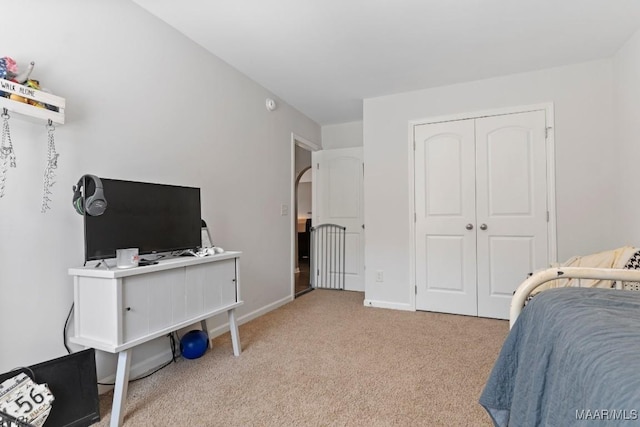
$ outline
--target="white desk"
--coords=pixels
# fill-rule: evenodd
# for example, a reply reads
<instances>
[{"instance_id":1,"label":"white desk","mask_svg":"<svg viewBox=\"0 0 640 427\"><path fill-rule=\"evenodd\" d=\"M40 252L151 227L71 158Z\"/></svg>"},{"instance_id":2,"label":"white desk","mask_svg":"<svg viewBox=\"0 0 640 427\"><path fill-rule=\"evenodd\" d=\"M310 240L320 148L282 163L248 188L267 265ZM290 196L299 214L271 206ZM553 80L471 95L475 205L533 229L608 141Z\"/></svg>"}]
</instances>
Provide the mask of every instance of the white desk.
<instances>
[{"instance_id":1,"label":"white desk","mask_svg":"<svg viewBox=\"0 0 640 427\"><path fill-rule=\"evenodd\" d=\"M243 304L240 296L239 273L239 258L242 252L226 252L204 257L182 257L163 260L154 265L124 269L110 269L90 267L70 268L68 272L74 279L74 336L69 340L76 344L118 354L118 359L111 422L112 427L123 425L123 407L127 392L131 354L133 347L198 322L207 334L206 319L227 311L234 355L239 357L241 350L235 309Z\"/></svg>"}]
</instances>

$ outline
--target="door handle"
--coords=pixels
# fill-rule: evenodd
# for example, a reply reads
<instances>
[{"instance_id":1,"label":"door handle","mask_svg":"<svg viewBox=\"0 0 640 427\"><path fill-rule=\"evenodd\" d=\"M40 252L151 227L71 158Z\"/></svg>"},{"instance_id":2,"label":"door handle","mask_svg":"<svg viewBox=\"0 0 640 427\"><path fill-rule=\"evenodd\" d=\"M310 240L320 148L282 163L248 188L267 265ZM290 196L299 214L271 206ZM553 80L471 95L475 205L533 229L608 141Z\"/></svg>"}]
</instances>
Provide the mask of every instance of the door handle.
<instances>
[{"instance_id":1,"label":"door handle","mask_svg":"<svg viewBox=\"0 0 640 427\"><path fill-rule=\"evenodd\" d=\"M487 230L488 226L485 224L481 224L480 229L484 231L485 230Z\"/></svg>"},{"instance_id":2,"label":"door handle","mask_svg":"<svg viewBox=\"0 0 640 427\"><path fill-rule=\"evenodd\" d=\"M465 228L468 230L472 230L473 228L473 224L469 223L470 224L467 224Z\"/></svg>"}]
</instances>

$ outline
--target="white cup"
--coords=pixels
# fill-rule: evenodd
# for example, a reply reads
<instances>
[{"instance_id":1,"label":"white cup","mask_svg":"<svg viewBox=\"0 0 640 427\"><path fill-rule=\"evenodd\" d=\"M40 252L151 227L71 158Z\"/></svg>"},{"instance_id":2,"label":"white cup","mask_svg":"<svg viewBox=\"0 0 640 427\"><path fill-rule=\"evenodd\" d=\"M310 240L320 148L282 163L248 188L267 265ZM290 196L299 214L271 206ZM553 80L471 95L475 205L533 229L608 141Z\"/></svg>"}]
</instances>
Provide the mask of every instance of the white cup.
<instances>
[{"instance_id":1,"label":"white cup","mask_svg":"<svg viewBox=\"0 0 640 427\"><path fill-rule=\"evenodd\" d=\"M128 248L126 249L117 249L116 252L117 268L126 268L137 267L139 263L139 248Z\"/></svg>"}]
</instances>

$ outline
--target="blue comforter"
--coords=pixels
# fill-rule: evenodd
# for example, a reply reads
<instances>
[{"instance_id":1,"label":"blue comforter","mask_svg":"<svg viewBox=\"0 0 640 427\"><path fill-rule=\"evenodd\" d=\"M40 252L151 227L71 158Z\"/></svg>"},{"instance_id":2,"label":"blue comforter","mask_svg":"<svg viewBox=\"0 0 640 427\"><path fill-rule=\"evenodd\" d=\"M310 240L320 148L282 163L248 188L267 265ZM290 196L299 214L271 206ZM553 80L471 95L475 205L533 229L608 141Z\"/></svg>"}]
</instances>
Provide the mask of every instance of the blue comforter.
<instances>
[{"instance_id":1,"label":"blue comforter","mask_svg":"<svg viewBox=\"0 0 640 427\"><path fill-rule=\"evenodd\" d=\"M508 336L481 396L480 403L490 414L496 426L524 427L529 426L559 426L640 425L640 292L589 288L563 288L546 290L535 297L525 307Z\"/></svg>"}]
</instances>

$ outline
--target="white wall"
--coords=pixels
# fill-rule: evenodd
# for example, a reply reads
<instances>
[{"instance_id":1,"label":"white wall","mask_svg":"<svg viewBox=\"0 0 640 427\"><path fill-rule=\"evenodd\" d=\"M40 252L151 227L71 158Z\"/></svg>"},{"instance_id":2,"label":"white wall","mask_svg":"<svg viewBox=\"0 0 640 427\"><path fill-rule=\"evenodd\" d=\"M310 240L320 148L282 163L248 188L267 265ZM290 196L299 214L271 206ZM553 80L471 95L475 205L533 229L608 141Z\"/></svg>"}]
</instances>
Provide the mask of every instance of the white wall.
<instances>
[{"instance_id":1,"label":"white wall","mask_svg":"<svg viewBox=\"0 0 640 427\"><path fill-rule=\"evenodd\" d=\"M355 147L361 147L363 144L363 121L356 121L339 124L322 126L322 143L323 149L335 149Z\"/></svg>"},{"instance_id":2,"label":"white wall","mask_svg":"<svg viewBox=\"0 0 640 427\"><path fill-rule=\"evenodd\" d=\"M312 187L310 179L311 175L310 166L311 168L311 152L296 145L295 148L295 177L297 178L302 171L306 170L305 175L309 176L306 181L300 180L297 190L297 217L302 218L311 217L309 213L312 209Z\"/></svg>"},{"instance_id":3,"label":"white wall","mask_svg":"<svg viewBox=\"0 0 640 427\"><path fill-rule=\"evenodd\" d=\"M312 218L312 182L300 182L298 186L298 218Z\"/></svg>"},{"instance_id":4,"label":"white wall","mask_svg":"<svg viewBox=\"0 0 640 427\"><path fill-rule=\"evenodd\" d=\"M32 77L67 101L67 124L57 128L55 135L60 156L51 212L40 214L42 175L46 160L46 132L43 124L33 124L15 117L11 119L12 136L17 155L18 168L9 172L6 196L0 200L0 298L2 305L0 372L64 355L62 328L73 298L68 267L83 265L83 220L71 207L72 186L84 172L112 178L202 187L202 214L219 246L244 252L241 262L242 294L245 305L239 309L240 320L291 299L291 218L280 216L280 204L291 204L291 132L320 145L321 127L280 100L278 110L267 112L264 99L275 96L128 0L90 2L79 0L48 2L25 0L20 4L21 18L3 19L0 34L4 51L0 54L14 57L23 68L31 60L37 62ZM134 368L144 359L168 352L168 340L164 338L134 352ZM98 374L101 379L114 372L115 357L101 353L98 358ZM208 322L210 330L226 323L225 315ZM14 3L2 0L1 7L19 14Z\"/></svg>"},{"instance_id":5,"label":"white wall","mask_svg":"<svg viewBox=\"0 0 640 427\"><path fill-rule=\"evenodd\" d=\"M558 246L558 259L563 260L575 255L589 253L625 244L613 235L616 212L612 208L615 196L612 190L612 178L616 172L615 138L613 134L612 101L612 60L602 60L593 62L442 87L364 100L365 210L366 235L365 239L366 299L410 309L414 280L410 275L410 221L413 216L410 212L409 175L409 121L426 118L507 107L553 102L555 109L556 179ZM383 269L385 279L384 283L376 283L372 273Z\"/></svg>"},{"instance_id":6,"label":"white wall","mask_svg":"<svg viewBox=\"0 0 640 427\"><path fill-rule=\"evenodd\" d=\"M640 246L640 180L638 172L638 162L640 158L640 30L617 52L614 58L614 93L615 121L620 147L617 172L611 186L617 191L619 200L614 208L620 220L616 222L617 234L634 246Z\"/></svg>"},{"instance_id":7,"label":"white wall","mask_svg":"<svg viewBox=\"0 0 640 427\"><path fill-rule=\"evenodd\" d=\"M308 150L297 145L295 145L295 160L294 158L295 166L295 179L299 176L302 171L310 167L312 158L311 155L311 151Z\"/></svg>"}]
</instances>

